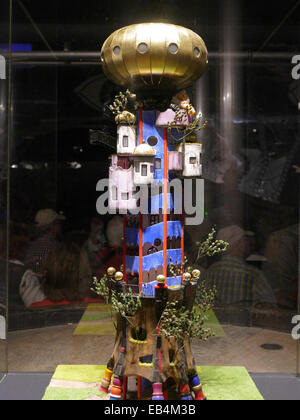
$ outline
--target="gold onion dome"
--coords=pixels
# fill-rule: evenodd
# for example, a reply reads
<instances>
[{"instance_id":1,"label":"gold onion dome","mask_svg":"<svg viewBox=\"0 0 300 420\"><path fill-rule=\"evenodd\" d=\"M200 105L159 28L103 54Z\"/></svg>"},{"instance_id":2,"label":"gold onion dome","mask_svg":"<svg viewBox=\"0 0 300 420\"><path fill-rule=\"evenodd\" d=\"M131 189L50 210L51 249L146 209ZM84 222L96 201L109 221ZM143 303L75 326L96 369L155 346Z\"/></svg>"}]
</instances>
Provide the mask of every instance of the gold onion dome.
<instances>
[{"instance_id":1,"label":"gold onion dome","mask_svg":"<svg viewBox=\"0 0 300 420\"><path fill-rule=\"evenodd\" d=\"M161 90L172 91L178 91L190 85L203 74L208 61L208 54L206 46L201 37L191 30L177 25L162 23L142 23L121 28L110 35L103 45L101 52L101 60L104 72L115 84L130 88L133 91Z\"/></svg>"},{"instance_id":2,"label":"gold onion dome","mask_svg":"<svg viewBox=\"0 0 300 420\"><path fill-rule=\"evenodd\" d=\"M136 119L135 115L130 112L126 111L121 112L123 113L118 114L115 118L115 122L118 124L134 124L136 123Z\"/></svg>"}]
</instances>

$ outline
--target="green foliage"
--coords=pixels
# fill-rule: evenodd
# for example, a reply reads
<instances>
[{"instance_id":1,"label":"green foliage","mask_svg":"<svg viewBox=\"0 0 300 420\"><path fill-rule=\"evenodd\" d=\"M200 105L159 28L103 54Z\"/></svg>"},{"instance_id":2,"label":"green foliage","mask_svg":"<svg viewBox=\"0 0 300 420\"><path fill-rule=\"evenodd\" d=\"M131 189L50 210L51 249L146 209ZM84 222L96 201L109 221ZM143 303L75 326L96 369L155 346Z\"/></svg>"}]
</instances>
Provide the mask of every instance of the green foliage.
<instances>
[{"instance_id":1,"label":"green foliage","mask_svg":"<svg viewBox=\"0 0 300 420\"><path fill-rule=\"evenodd\" d=\"M206 283L200 280L201 274L197 277L193 276L193 281L197 283L197 292L194 307L190 312L178 302L171 301L168 302L159 322L161 334L165 336L168 340L172 339L183 342L186 338L197 338L204 341L207 341L209 337L213 336L212 330L203 327L207 317L207 312L213 307L217 293L216 287L209 289L206 284ZM169 269L173 276L178 276L185 272L192 274L194 273L193 267L186 267L188 264L188 259L185 257L183 264L173 263L169 264ZM216 246L211 240L211 236L210 235L202 250L209 253L218 252ZM220 247L220 243L216 245Z\"/></svg>"},{"instance_id":2,"label":"green foliage","mask_svg":"<svg viewBox=\"0 0 300 420\"><path fill-rule=\"evenodd\" d=\"M198 261L205 256L209 256L211 257L219 253L225 252L230 244L222 240L215 240L216 230L212 228L212 231L204 242L197 242L196 245L198 248L197 262ZM185 255L183 263L173 263L171 258L169 258L170 263L169 264L169 268L170 274L174 277L180 276L185 272L192 274L193 267L188 267L188 260ZM199 280L198 278L194 280Z\"/></svg>"},{"instance_id":3,"label":"green foliage","mask_svg":"<svg viewBox=\"0 0 300 420\"><path fill-rule=\"evenodd\" d=\"M165 336L168 340L173 339L177 341L180 340L184 341L187 336L188 329L189 325L189 313L185 311L185 309L177 302L168 302L160 320L160 333Z\"/></svg>"},{"instance_id":4,"label":"green foliage","mask_svg":"<svg viewBox=\"0 0 300 420\"><path fill-rule=\"evenodd\" d=\"M198 250L197 261L198 261L205 256L209 256L211 257L219 253L225 252L227 249L229 245L228 243L222 240L216 240L215 238L216 234L216 230L214 228L211 233L210 233L205 241L201 243L200 242L196 243Z\"/></svg>"},{"instance_id":5,"label":"green foliage","mask_svg":"<svg viewBox=\"0 0 300 420\"><path fill-rule=\"evenodd\" d=\"M173 339L176 341L184 342L188 338L196 338L206 342L213 334L210 328L204 328L204 324L207 319L205 315L207 311L203 312L201 306L195 305L192 311L188 311L181 305L177 302L168 302L165 310L162 315L160 322L160 332L169 340ZM207 305L203 305L204 309L210 306L207 302Z\"/></svg>"},{"instance_id":6,"label":"green foliage","mask_svg":"<svg viewBox=\"0 0 300 420\"><path fill-rule=\"evenodd\" d=\"M169 267L168 267L170 272L173 277L181 276L185 270L185 266L188 264L188 260L186 256L185 255L183 263L177 263L179 262L174 263L171 261L173 261L171 257L169 257L169 261L170 261Z\"/></svg>"},{"instance_id":7,"label":"green foliage","mask_svg":"<svg viewBox=\"0 0 300 420\"><path fill-rule=\"evenodd\" d=\"M191 338L195 338L199 339L203 341L207 341L209 338L214 336L214 334L210 328L206 328L205 329L204 324L207 319L206 315L200 310L196 307L194 307L192 312L191 315L190 321L189 336Z\"/></svg>"},{"instance_id":8,"label":"green foliage","mask_svg":"<svg viewBox=\"0 0 300 420\"><path fill-rule=\"evenodd\" d=\"M184 140L188 137L192 135L196 132L206 128L209 121L202 123L203 117L201 112L197 114L197 117L193 118L192 122L186 125L184 124L187 119L190 118L188 109L176 109L174 120L168 125L168 129L171 135L174 128L179 132L183 133L181 137L176 139L172 136L176 142L180 142ZM181 129L177 127L181 125Z\"/></svg>"},{"instance_id":9,"label":"green foliage","mask_svg":"<svg viewBox=\"0 0 300 420\"><path fill-rule=\"evenodd\" d=\"M135 296L132 291L133 290L131 288L127 294L122 293L118 293L112 292L111 302L112 304L113 309L123 317L125 318L130 317L134 317L136 314L138 310L142 308L142 305L140 296Z\"/></svg>"},{"instance_id":10,"label":"green foliage","mask_svg":"<svg viewBox=\"0 0 300 420\"><path fill-rule=\"evenodd\" d=\"M137 109L136 100L136 96L130 92L131 91L127 89L125 93L121 92L117 95L115 97L113 104L109 106L109 108L114 115L118 115L125 111L129 111L129 109L133 106L134 109Z\"/></svg>"},{"instance_id":11,"label":"green foliage","mask_svg":"<svg viewBox=\"0 0 300 420\"><path fill-rule=\"evenodd\" d=\"M197 286L197 290L195 302L195 307L203 314L205 314L213 308L217 295L217 289L215 285L212 289L209 289L204 281L199 281Z\"/></svg>"},{"instance_id":12,"label":"green foliage","mask_svg":"<svg viewBox=\"0 0 300 420\"><path fill-rule=\"evenodd\" d=\"M106 304L108 304L110 301L110 291L108 285L108 279L107 275L104 275L99 281L97 277L95 277L93 278L93 282L94 286L91 290L104 299Z\"/></svg>"},{"instance_id":13,"label":"green foliage","mask_svg":"<svg viewBox=\"0 0 300 420\"><path fill-rule=\"evenodd\" d=\"M94 281L94 289L92 289L96 294L104 298L106 304L111 303L112 309L111 314L112 318L115 313L117 313L128 321L136 331L137 337L139 333L139 327L134 325L129 318L133 318L136 314L138 310L142 308L141 296L134 295L131 287L127 294L121 293L111 292L108 286L108 276L104 275L99 281L95 276ZM116 330L117 328L116 324L115 326Z\"/></svg>"},{"instance_id":14,"label":"green foliage","mask_svg":"<svg viewBox=\"0 0 300 420\"><path fill-rule=\"evenodd\" d=\"M127 294L122 293L110 292L108 285L108 276L104 275L99 281L95 276L94 281L94 287L92 290L98 295L104 298L106 304L111 303L113 310L119 314L124 317L134 317L136 313L142 306L141 300L140 296L134 295L132 289L130 288Z\"/></svg>"}]
</instances>

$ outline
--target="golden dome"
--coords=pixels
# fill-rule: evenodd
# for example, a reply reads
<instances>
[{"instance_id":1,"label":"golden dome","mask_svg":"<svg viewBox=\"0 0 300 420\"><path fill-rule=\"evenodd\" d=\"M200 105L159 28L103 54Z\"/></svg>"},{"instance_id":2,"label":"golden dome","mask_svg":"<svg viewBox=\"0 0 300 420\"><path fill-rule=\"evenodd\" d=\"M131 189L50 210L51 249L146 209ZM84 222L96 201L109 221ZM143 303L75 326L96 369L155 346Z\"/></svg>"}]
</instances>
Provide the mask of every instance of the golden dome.
<instances>
[{"instance_id":1,"label":"golden dome","mask_svg":"<svg viewBox=\"0 0 300 420\"><path fill-rule=\"evenodd\" d=\"M130 112L126 111L121 112L123 113L118 114L115 118L115 122L118 124L124 123L127 124L134 124L136 123L136 119L135 115Z\"/></svg>"},{"instance_id":2,"label":"golden dome","mask_svg":"<svg viewBox=\"0 0 300 420\"><path fill-rule=\"evenodd\" d=\"M101 53L101 60L104 72L114 83L129 88L133 91L158 89L175 92L188 86L201 77L207 64L208 54L205 44L201 37L189 29L172 24L158 23L145 23L127 26L116 31L104 42Z\"/></svg>"}]
</instances>

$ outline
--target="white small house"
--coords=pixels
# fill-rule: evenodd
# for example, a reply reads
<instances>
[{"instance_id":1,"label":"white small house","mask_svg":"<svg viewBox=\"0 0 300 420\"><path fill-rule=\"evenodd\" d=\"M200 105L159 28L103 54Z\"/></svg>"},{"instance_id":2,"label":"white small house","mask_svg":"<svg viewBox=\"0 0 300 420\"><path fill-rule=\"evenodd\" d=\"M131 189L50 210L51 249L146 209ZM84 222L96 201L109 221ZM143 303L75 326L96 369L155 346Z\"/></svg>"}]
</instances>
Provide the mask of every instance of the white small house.
<instances>
[{"instance_id":1,"label":"white small house","mask_svg":"<svg viewBox=\"0 0 300 420\"><path fill-rule=\"evenodd\" d=\"M156 153L152 147L144 143L137 146L134 152L134 185L143 185L152 184L154 181L154 157Z\"/></svg>"},{"instance_id":2,"label":"white small house","mask_svg":"<svg viewBox=\"0 0 300 420\"><path fill-rule=\"evenodd\" d=\"M124 169L115 165L110 167L109 172L109 210L117 210L126 211L135 210L137 206L137 200L134 198L135 194L135 187L133 181L133 165L128 169Z\"/></svg>"},{"instance_id":3,"label":"white small house","mask_svg":"<svg viewBox=\"0 0 300 420\"><path fill-rule=\"evenodd\" d=\"M168 154L168 170L171 171L182 171L183 169L183 154L180 152L174 151L170 151Z\"/></svg>"},{"instance_id":4,"label":"white small house","mask_svg":"<svg viewBox=\"0 0 300 420\"><path fill-rule=\"evenodd\" d=\"M136 144L136 127L134 126L122 124L118 126L118 130L117 153L120 155L132 155L134 152Z\"/></svg>"},{"instance_id":5,"label":"white small house","mask_svg":"<svg viewBox=\"0 0 300 420\"><path fill-rule=\"evenodd\" d=\"M187 143L179 145L178 151L184 153L183 177L202 177L202 144L198 143Z\"/></svg>"}]
</instances>

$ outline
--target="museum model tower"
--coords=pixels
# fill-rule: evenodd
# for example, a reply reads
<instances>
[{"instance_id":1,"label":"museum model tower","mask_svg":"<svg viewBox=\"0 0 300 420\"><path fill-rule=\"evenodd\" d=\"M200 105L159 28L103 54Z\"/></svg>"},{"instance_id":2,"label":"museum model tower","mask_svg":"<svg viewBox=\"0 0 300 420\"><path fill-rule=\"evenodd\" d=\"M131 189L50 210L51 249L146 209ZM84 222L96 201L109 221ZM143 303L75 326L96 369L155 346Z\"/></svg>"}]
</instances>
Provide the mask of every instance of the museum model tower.
<instances>
[{"instance_id":1,"label":"museum model tower","mask_svg":"<svg viewBox=\"0 0 300 420\"><path fill-rule=\"evenodd\" d=\"M109 199L109 208L124 214L123 266L121 270L109 269L108 276L112 289L124 293L130 289L141 298L142 305L132 321L137 328L132 328L132 324L119 317L115 348L102 382L102 390L108 392L113 374L114 379L110 390L110 399L127 398L127 377L138 377L138 397L140 397L145 380L152 382L152 400L166 399L168 384L175 383L181 399L205 399L191 352L189 340L181 343L167 339L160 334L159 320L168 300L179 301L182 305L193 306L199 272L195 270L193 275L173 269L184 264L184 230L185 218L183 209L179 215L175 210L177 198L167 185L174 179L195 178L202 176L201 156L203 146L193 137L182 135L193 122L196 114L184 89L197 80L204 72L208 57L207 49L202 39L191 30L171 24L147 23L125 27L113 33L104 43L101 53L101 60L104 72L110 80L123 88L123 95L119 96L111 108L114 113L117 126L117 153L111 157ZM148 190L148 197L142 194Z\"/></svg>"}]
</instances>

